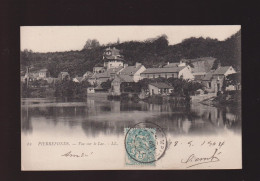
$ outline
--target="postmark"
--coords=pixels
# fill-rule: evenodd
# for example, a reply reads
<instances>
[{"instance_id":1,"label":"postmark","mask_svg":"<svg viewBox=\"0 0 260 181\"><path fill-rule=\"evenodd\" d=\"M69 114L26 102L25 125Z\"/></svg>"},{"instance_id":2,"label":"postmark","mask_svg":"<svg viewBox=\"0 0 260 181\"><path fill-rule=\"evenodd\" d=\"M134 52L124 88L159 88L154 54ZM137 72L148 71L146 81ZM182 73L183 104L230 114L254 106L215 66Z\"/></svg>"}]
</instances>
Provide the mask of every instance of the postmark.
<instances>
[{"instance_id":1,"label":"postmark","mask_svg":"<svg viewBox=\"0 0 260 181\"><path fill-rule=\"evenodd\" d=\"M135 165L144 164L155 165L155 162L161 158L164 154L167 147L167 141L166 136L161 127L156 124L149 122L142 122L135 125L131 128L125 128L125 139L126 161L126 165Z\"/></svg>"}]
</instances>

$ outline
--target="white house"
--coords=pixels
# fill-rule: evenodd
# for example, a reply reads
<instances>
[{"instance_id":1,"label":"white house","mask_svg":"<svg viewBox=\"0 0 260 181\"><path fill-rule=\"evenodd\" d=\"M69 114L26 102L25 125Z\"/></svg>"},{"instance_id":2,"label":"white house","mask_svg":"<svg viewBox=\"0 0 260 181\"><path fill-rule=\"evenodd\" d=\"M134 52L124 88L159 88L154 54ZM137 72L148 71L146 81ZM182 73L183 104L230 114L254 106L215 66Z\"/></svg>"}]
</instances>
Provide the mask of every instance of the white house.
<instances>
[{"instance_id":1,"label":"white house","mask_svg":"<svg viewBox=\"0 0 260 181\"><path fill-rule=\"evenodd\" d=\"M150 96L151 95L157 95L159 94L164 95L168 95L172 93L174 89L173 87L165 83L161 82L157 82L153 83L150 83L148 86Z\"/></svg>"},{"instance_id":2,"label":"white house","mask_svg":"<svg viewBox=\"0 0 260 181\"><path fill-rule=\"evenodd\" d=\"M50 75L49 71L46 69L41 69L39 72L39 78L41 79L49 77Z\"/></svg>"},{"instance_id":3,"label":"white house","mask_svg":"<svg viewBox=\"0 0 260 181\"><path fill-rule=\"evenodd\" d=\"M149 68L145 70L145 71L141 73L141 78L150 78L148 79L155 78L161 78L159 77L168 78L172 77L175 78L182 78L186 80L193 80L194 78L190 70L187 66L184 66L180 67L174 67L164 68Z\"/></svg>"}]
</instances>

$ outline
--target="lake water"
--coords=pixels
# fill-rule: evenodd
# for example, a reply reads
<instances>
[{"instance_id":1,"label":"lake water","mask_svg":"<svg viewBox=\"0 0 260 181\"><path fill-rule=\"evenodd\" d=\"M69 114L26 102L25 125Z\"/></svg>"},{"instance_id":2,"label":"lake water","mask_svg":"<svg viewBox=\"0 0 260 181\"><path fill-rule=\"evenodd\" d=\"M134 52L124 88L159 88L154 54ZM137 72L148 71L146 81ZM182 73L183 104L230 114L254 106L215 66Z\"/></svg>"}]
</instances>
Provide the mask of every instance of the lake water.
<instances>
[{"instance_id":1,"label":"lake water","mask_svg":"<svg viewBox=\"0 0 260 181\"><path fill-rule=\"evenodd\" d=\"M169 104L157 105L159 104L150 104L143 102L136 103L132 102L109 101L104 97L90 97L85 100L66 100L68 101L52 99L22 99L21 119L22 123L21 125L22 133L27 136L36 134L39 132L44 132L48 134L53 131L57 134L66 135L65 131L70 130L71 133L76 130L83 133L87 137L95 137L99 135L103 135L124 136L124 128L131 127L140 122L153 122L160 126L167 134L176 135L216 135L221 134L224 132L240 133L241 129L241 120L240 111L232 107L218 108L205 105L198 103L193 103L189 108L181 107L175 107ZM73 133L67 136L73 136Z\"/></svg>"},{"instance_id":2,"label":"lake water","mask_svg":"<svg viewBox=\"0 0 260 181\"><path fill-rule=\"evenodd\" d=\"M186 158L192 153L204 156L202 153L212 154L215 148L208 145L201 146L205 142L210 144L214 142L218 143L225 142L225 146L220 149L224 153L220 156L222 161L214 165L206 164L195 168L241 168L241 117L238 110L233 108L227 107L221 109L200 104L191 104L190 108L180 107L175 107L168 104L161 105L142 102L137 103L131 102L108 101L105 96L98 96L94 97L89 97L85 100L71 100L41 99L22 99L21 121L22 170L88 170L103 169L107 170L114 169L134 169L137 167L128 167L124 158L127 158L124 145L124 141L125 137L124 132L125 128L133 127L136 124L142 122L152 122L160 126L165 133L167 140L167 149L166 153L160 160L156 162L156 167L172 169L186 168L185 164L181 163L181 159ZM76 154L86 154L90 156L81 158L67 158L61 155L69 152ZM42 142L66 142L70 145L52 146L42 146ZM170 145L170 142L175 143L180 142L178 146ZM194 147L188 146L192 139ZM148 169L154 169L154 167L144 167ZM82 143L87 144L82 147Z\"/></svg>"}]
</instances>

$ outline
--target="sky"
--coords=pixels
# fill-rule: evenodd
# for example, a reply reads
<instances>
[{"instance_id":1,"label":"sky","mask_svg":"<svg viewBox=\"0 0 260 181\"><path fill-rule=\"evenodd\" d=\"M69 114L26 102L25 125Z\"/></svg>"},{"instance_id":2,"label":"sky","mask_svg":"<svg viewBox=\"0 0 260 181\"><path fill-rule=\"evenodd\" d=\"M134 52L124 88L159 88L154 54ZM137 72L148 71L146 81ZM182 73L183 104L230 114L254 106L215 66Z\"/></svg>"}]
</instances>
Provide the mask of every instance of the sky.
<instances>
[{"instance_id":1,"label":"sky","mask_svg":"<svg viewBox=\"0 0 260 181\"><path fill-rule=\"evenodd\" d=\"M202 26L20 26L21 42L21 50L27 49L31 50L35 52L53 52L60 51L81 50L85 44L88 39L96 39L102 44L113 43L117 42L119 37L120 42L131 41L141 41L145 40L149 38L154 38L160 35L165 34L168 36L168 40L170 45L178 44L184 39L192 37L202 37L206 38L208 37L222 41L229 37L241 29L241 25L221 25L207 26Z\"/></svg>"}]
</instances>

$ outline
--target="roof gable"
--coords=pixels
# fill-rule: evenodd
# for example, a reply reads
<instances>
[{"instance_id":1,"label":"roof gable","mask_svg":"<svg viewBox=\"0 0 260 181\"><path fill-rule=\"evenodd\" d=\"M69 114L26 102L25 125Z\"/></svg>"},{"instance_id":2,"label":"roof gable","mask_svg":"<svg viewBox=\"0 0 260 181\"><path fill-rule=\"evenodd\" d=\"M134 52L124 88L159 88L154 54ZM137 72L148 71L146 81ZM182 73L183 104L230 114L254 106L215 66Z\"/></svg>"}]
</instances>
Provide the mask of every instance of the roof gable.
<instances>
[{"instance_id":1,"label":"roof gable","mask_svg":"<svg viewBox=\"0 0 260 181\"><path fill-rule=\"evenodd\" d=\"M207 81L211 80L212 79L214 70L212 70L208 72L202 80Z\"/></svg>"}]
</instances>

